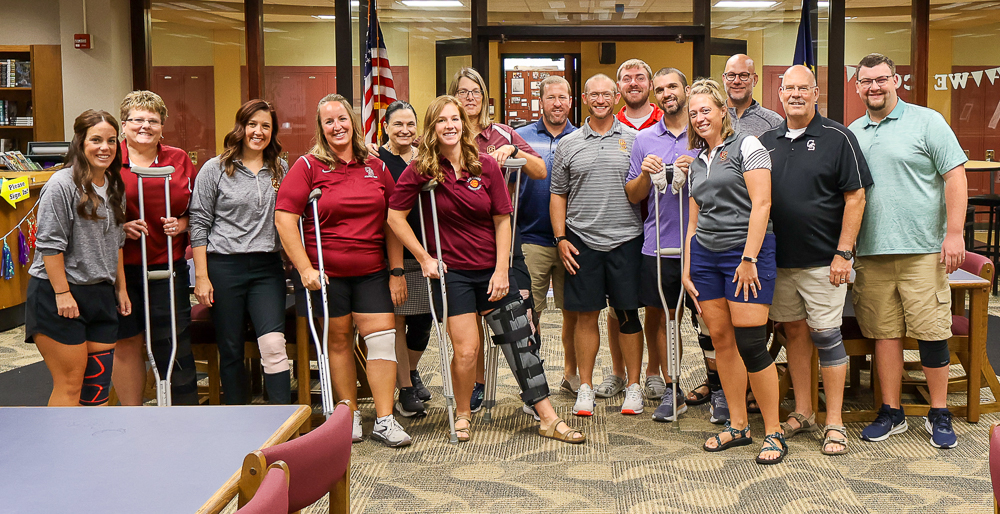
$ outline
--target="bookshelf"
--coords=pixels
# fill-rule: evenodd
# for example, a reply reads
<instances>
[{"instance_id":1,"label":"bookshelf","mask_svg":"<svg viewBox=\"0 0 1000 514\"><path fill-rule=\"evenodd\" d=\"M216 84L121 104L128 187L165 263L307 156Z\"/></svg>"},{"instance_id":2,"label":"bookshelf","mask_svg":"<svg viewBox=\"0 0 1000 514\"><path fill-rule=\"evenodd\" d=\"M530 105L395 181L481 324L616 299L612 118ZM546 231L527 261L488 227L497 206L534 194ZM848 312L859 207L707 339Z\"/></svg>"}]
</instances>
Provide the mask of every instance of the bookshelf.
<instances>
[{"instance_id":1,"label":"bookshelf","mask_svg":"<svg viewBox=\"0 0 1000 514\"><path fill-rule=\"evenodd\" d=\"M61 64L61 51L59 45L0 45L0 61L12 60L30 62L30 86L0 87L0 101L5 101L16 106L17 117L32 116L32 124L27 126L0 125L0 140L16 140L16 149L26 154L28 141L65 141L64 131Z\"/></svg>"}]
</instances>

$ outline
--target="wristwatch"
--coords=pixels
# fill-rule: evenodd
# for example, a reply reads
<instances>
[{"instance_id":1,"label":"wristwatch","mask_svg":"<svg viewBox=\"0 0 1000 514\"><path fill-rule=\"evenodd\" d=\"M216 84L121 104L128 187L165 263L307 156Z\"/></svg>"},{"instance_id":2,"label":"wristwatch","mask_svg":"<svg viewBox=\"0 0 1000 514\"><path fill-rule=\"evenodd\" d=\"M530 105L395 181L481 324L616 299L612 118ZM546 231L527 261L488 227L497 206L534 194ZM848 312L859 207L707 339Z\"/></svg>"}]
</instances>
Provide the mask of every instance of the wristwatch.
<instances>
[{"instance_id":1,"label":"wristwatch","mask_svg":"<svg viewBox=\"0 0 1000 514\"><path fill-rule=\"evenodd\" d=\"M519 147L515 146L517 145L511 145L514 146L514 151L511 153L510 158L514 158L518 155L519 151Z\"/></svg>"},{"instance_id":2,"label":"wristwatch","mask_svg":"<svg viewBox=\"0 0 1000 514\"><path fill-rule=\"evenodd\" d=\"M851 260L853 257L853 252L850 250L846 250L842 251L840 250L836 250L834 255L838 255L842 257L846 260Z\"/></svg>"},{"instance_id":3,"label":"wristwatch","mask_svg":"<svg viewBox=\"0 0 1000 514\"><path fill-rule=\"evenodd\" d=\"M562 241L567 240L569 239L565 236L556 236L554 240L556 246L558 247L558 244Z\"/></svg>"},{"instance_id":4,"label":"wristwatch","mask_svg":"<svg viewBox=\"0 0 1000 514\"><path fill-rule=\"evenodd\" d=\"M757 263L758 259L754 257L750 257L745 255L741 257L743 261L751 263Z\"/></svg>"},{"instance_id":5,"label":"wristwatch","mask_svg":"<svg viewBox=\"0 0 1000 514\"><path fill-rule=\"evenodd\" d=\"M396 267L398 268L393 268L390 272L390 276L400 277L404 276L404 268L400 268Z\"/></svg>"}]
</instances>

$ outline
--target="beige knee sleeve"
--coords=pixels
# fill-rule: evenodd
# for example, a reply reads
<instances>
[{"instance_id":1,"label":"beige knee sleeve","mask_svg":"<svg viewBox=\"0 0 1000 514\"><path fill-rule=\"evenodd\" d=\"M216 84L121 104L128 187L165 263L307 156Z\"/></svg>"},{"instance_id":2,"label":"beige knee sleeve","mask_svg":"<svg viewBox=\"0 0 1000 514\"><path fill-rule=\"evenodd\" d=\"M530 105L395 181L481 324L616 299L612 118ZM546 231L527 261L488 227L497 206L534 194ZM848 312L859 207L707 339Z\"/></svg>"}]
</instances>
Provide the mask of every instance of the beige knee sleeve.
<instances>
[{"instance_id":1,"label":"beige knee sleeve","mask_svg":"<svg viewBox=\"0 0 1000 514\"><path fill-rule=\"evenodd\" d=\"M265 373L270 374L277 373L289 370L288 360L285 345L285 338L283 333L279 332L271 332L258 337L258 343L262 365Z\"/></svg>"},{"instance_id":2,"label":"beige knee sleeve","mask_svg":"<svg viewBox=\"0 0 1000 514\"><path fill-rule=\"evenodd\" d=\"M378 360L384 360L393 362L397 362L395 351L395 329L381 331L372 333L364 337L368 351L367 356L367 361Z\"/></svg>"}]
</instances>

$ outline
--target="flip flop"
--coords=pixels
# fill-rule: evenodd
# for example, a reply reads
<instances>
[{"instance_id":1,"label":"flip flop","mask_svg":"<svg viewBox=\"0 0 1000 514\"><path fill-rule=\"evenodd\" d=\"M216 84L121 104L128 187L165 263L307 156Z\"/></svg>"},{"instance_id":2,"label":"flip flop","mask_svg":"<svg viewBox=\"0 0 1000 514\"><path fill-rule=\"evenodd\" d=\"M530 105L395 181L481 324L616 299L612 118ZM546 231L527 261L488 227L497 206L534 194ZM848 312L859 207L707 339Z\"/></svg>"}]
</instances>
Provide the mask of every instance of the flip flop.
<instances>
[{"instance_id":1,"label":"flip flop","mask_svg":"<svg viewBox=\"0 0 1000 514\"><path fill-rule=\"evenodd\" d=\"M727 420L724 430L714 436L717 444L714 448L707 446L707 443L703 445L703 450L709 452L720 452L735 447L748 445L752 443L752 438L748 435L749 431L749 425L741 430L732 428ZM723 443L720 437L724 433L728 433L732 439Z\"/></svg>"},{"instance_id":2,"label":"flip flop","mask_svg":"<svg viewBox=\"0 0 1000 514\"><path fill-rule=\"evenodd\" d=\"M539 434L544 437L572 444L580 444L586 441L586 438L582 432L572 428L561 418L557 418L547 430L543 430L540 425L538 430ZM568 429L564 432L558 432L557 429L560 423L564 424ZM582 437L575 437L577 433Z\"/></svg>"},{"instance_id":3,"label":"flip flop","mask_svg":"<svg viewBox=\"0 0 1000 514\"><path fill-rule=\"evenodd\" d=\"M789 419L795 419L799 425L798 427L793 427L787 420L779 424L784 432L785 439L789 439L799 432L814 432L819 430L819 426L815 423L815 412L808 417L808 418L797 412L791 412L788 416Z\"/></svg>"},{"instance_id":4,"label":"flip flop","mask_svg":"<svg viewBox=\"0 0 1000 514\"><path fill-rule=\"evenodd\" d=\"M821 452L825 455L841 455L849 453L847 436L846 431L846 427L841 425L827 425L824 429L824 434L833 431L839 433L842 437L826 435L821 447ZM838 451L827 451L826 448L830 444L838 444L844 447L843 449Z\"/></svg>"}]
</instances>

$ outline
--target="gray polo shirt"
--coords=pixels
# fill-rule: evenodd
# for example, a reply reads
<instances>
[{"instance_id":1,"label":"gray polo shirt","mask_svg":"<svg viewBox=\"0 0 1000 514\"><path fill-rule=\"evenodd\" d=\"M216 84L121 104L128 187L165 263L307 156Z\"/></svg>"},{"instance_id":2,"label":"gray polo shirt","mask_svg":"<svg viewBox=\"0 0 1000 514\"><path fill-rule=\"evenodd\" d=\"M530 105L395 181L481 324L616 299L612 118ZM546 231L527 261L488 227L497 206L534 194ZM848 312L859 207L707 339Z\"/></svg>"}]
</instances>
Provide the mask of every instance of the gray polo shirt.
<instances>
[{"instance_id":1,"label":"gray polo shirt","mask_svg":"<svg viewBox=\"0 0 1000 514\"><path fill-rule=\"evenodd\" d=\"M562 138L555 151L551 173L550 193L567 196L566 226L576 234L593 250L608 252L634 238L642 235L642 225L639 215L638 206L630 203L624 189L629 168L631 151L637 132L615 118L612 128L602 136L591 129L588 118L578 130Z\"/></svg>"},{"instance_id":2,"label":"gray polo shirt","mask_svg":"<svg viewBox=\"0 0 1000 514\"><path fill-rule=\"evenodd\" d=\"M730 106L729 111L733 124L733 128L737 134L744 133L752 135L759 138L766 132L780 126L784 121L782 117L777 113L760 105L756 100L752 100L751 104L744 112L742 117L737 117L736 112L736 108Z\"/></svg>"}]
</instances>

